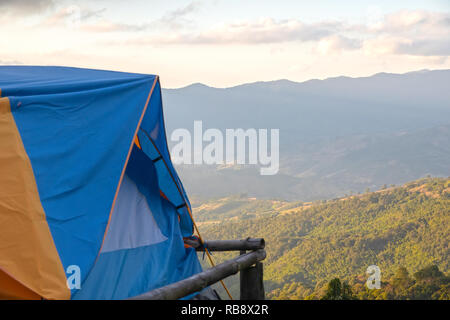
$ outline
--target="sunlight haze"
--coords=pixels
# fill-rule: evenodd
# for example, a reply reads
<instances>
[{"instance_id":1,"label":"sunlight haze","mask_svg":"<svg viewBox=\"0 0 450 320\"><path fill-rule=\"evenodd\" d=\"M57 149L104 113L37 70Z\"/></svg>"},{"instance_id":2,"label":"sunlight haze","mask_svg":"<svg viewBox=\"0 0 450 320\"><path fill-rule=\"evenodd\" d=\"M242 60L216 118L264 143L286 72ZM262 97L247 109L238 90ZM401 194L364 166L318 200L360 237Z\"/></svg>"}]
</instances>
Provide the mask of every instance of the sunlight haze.
<instances>
[{"instance_id":1,"label":"sunlight haze","mask_svg":"<svg viewBox=\"0 0 450 320\"><path fill-rule=\"evenodd\" d=\"M314 78L321 79L343 75L352 77L367 76L380 72L402 73L422 69L450 69L450 4L445 1L348 1L344 2L326 1L232 1L228 0L164 1L104 1L0 0L0 13L3 23L0 32L4 44L0 49L0 64L59 65L155 74L160 75L163 87L176 88L199 82L216 87L227 87L249 82L283 79L302 81Z\"/></svg>"}]
</instances>

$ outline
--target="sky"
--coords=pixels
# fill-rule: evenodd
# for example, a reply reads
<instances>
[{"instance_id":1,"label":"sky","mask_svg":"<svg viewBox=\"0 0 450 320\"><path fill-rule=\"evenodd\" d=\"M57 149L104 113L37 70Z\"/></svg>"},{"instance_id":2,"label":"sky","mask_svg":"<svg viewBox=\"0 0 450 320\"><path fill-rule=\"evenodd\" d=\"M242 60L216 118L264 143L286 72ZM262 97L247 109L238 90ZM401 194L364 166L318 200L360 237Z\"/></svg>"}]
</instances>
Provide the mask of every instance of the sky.
<instances>
[{"instance_id":1,"label":"sky","mask_svg":"<svg viewBox=\"0 0 450 320\"><path fill-rule=\"evenodd\" d=\"M381 72L402 73L425 69L450 69L450 0L420 0L377 1L355 0L350 1L320 0L313 1L285 0L91 0L0 0L1 37L0 64L58 65L154 74L159 74L163 88L176 88L199 82L214 87L228 87L249 82L285 79L300 81L341 76L362 77Z\"/></svg>"}]
</instances>

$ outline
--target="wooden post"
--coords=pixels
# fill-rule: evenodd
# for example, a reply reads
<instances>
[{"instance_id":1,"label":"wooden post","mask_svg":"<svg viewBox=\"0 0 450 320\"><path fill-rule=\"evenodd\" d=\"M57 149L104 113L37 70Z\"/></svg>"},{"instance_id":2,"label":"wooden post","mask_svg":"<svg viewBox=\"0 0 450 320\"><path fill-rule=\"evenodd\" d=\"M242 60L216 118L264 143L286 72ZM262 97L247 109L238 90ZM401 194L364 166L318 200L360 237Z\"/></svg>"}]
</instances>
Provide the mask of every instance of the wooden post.
<instances>
[{"instance_id":1,"label":"wooden post","mask_svg":"<svg viewBox=\"0 0 450 320\"><path fill-rule=\"evenodd\" d=\"M240 271L240 300L265 300L265 294L263 280L263 264L258 261L254 265ZM246 253L241 251L241 255Z\"/></svg>"}]
</instances>

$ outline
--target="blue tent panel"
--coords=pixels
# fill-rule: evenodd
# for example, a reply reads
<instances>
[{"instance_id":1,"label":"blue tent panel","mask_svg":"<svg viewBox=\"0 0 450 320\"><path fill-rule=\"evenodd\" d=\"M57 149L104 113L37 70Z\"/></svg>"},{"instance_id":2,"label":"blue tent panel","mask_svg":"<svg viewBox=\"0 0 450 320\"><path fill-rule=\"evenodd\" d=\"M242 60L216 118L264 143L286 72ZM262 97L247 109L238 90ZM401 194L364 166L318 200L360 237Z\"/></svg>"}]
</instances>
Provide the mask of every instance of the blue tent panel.
<instances>
[{"instance_id":1,"label":"blue tent panel","mask_svg":"<svg viewBox=\"0 0 450 320\"><path fill-rule=\"evenodd\" d=\"M184 248L182 237L192 235L193 223L188 209L190 205L184 189L171 162L166 140L160 84L157 76L106 71L60 67L0 66L0 95L8 99L10 110L32 168L40 201L45 212L45 218L64 270L73 265L79 266L81 273L81 289L71 288L72 298L125 298L186 277L201 270L194 251ZM140 222L128 225L121 230L120 210L112 205L120 198L128 198L134 211L129 216ZM34 260L24 256L16 265L28 267ZM133 147L136 133L142 149ZM148 230L155 237L151 239L144 233ZM46 299L45 290L37 293ZM15 280L27 286L21 278ZM141 215L144 211L152 217Z\"/></svg>"}]
</instances>

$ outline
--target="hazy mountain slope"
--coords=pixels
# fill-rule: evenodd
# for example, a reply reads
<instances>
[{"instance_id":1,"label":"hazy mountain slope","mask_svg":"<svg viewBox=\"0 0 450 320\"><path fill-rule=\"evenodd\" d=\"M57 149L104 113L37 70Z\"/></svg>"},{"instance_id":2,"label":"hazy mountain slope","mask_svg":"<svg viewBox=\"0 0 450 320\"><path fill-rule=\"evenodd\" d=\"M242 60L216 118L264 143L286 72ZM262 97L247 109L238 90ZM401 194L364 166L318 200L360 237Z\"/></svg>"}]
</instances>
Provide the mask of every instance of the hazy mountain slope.
<instances>
[{"instance_id":1,"label":"hazy mountain slope","mask_svg":"<svg viewBox=\"0 0 450 320\"><path fill-rule=\"evenodd\" d=\"M194 120L202 120L204 129L211 128L280 128L280 171L278 175L270 177L259 175L258 167L252 166L237 167L219 170L213 166L186 166L180 169L180 174L189 194L208 198L243 192L256 197L308 200L341 196L350 191L364 191L367 187L377 188L384 184L402 183L428 175L445 176L450 174L450 114L450 70L413 72L405 74L377 74L371 77L359 78L342 77L298 83L285 80L253 83L224 89L219 89L196 84L184 88L163 90L165 105L165 116L169 133L175 128L185 128L192 130Z\"/></svg>"},{"instance_id":2,"label":"hazy mountain slope","mask_svg":"<svg viewBox=\"0 0 450 320\"><path fill-rule=\"evenodd\" d=\"M343 77L297 83L284 80L269 82L260 82L223 89L211 88L198 83L184 88L163 90L168 131L180 127L192 127L193 120L203 120L206 127L229 128L279 128L285 130L285 143L289 142L288 134L296 134L295 140L302 141L317 137L336 136L347 134L356 134L379 133L435 126L447 122L450 114L449 106L450 94L448 87L450 80L450 70L398 74L379 74L365 78L349 78Z\"/></svg>"}]
</instances>

